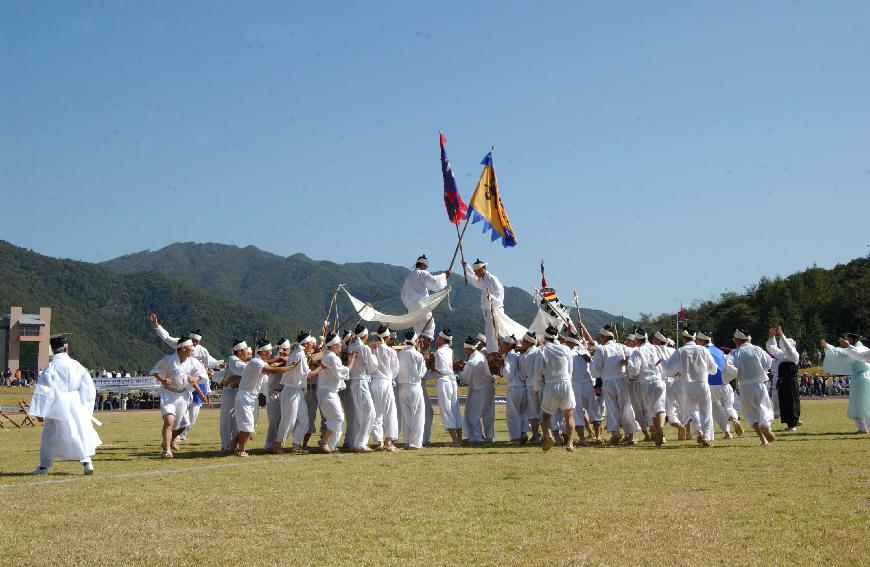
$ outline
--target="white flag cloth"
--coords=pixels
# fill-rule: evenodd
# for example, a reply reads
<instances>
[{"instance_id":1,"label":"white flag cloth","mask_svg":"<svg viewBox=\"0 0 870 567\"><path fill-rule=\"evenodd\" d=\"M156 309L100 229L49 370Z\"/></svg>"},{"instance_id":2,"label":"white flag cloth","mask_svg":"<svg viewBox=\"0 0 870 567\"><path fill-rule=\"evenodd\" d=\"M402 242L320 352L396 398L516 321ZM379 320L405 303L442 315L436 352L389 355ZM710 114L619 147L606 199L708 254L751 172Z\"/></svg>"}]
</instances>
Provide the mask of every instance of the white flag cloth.
<instances>
[{"instance_id":1,"label":"white flag cloth","mask_svg":"<svg viewBox=\"0 0 870 567\"><path fill-rule=\"evenodd\" d=\"M496 335L500 337L513 335L519 340L529 331L535 332L538 337L542 337L545 331L548 326L553 326L560 330L565 326L565 321L561 318L552 316L539 308L535 318L528 328L513 320L501 310L493 310Z\"/></svg>"},{"instance_id":2,"label":"white flag cloth","mask_svg":"<svg viewBox=\"0 0 870 567\"><path fill-rule=\"evenodd\" d=\"M448 296L451 289L449 286L442 290L434 293L419 301L420 307L406 314L400 315L390 315L378 311L369 304L362 301L351 295L343 285L341 289L345 292L361 320L372 322L378 322L389 325L394 330L400 330L414 327L416 323L427 320L429 313L436 309Z\"/></svg>"}]
</instances>

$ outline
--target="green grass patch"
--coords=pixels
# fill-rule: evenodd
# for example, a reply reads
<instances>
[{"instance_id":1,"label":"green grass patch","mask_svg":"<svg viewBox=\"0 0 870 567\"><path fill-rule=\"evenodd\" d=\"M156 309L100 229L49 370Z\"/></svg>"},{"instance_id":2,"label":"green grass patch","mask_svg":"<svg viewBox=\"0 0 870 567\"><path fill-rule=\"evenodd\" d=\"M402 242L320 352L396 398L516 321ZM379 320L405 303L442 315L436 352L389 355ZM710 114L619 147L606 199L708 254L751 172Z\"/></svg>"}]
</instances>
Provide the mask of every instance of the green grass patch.
<instances>
[{"instance_id":1,"label":"green grass patch","mask_svg":"<svg viewBox=\"0 0 870 567\"><path fill-rule=\"evenodd\" d=\"M693 442L670 441L662 450L644 442L636 447L583 448L571 454L558 447L545 454L538 447L506 445L452 449L445 446L395 453L280 456L257 454L248 459L218 456L217 410L204 410L187 443L172 461L159 459L159 413L152 411L99 413L103 443L95 459L96 476L83 477L79 463L59 462L47 477L28 476L38 461L39 429L0 429L0 510L4 511L0 532L0 556L4 564L175 565L627 565L833 565L864 564L870 555L870 438L853 434L854 426L845 416L846 400L818 400L803 404L805 426L763 449L751 434L703 450ZM253 446L261 447L265 437L264 413ZM434 442L447 444L436 413ZM498 439L506 438L504 420L498 420Z\"/></svg>"}]
</instances>

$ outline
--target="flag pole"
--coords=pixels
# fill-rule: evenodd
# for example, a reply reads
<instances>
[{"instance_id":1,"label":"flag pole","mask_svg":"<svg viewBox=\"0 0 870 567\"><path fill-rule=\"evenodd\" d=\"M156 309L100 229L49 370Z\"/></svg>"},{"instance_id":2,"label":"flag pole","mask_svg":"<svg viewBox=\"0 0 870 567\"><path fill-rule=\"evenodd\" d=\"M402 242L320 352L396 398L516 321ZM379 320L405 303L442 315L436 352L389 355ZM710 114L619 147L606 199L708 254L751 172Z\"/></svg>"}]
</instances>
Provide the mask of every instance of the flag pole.
<instances>
[{"instance_id":1,"label":"flag pole","mask_svg":"<svg viewBox=\"0 0 870 567\"><path fill-rule=\"evenodd\" d=\"M466 218L466 222L460 234L458 231L458 224L456 227L458 234L458 241L450 264L448 270L452 270L454 264L457 256L461 249L462 240L471 218L471 214L469 213ZM491 153L494 152L495 145L491 145ZM467 274L464 280L467 286ZM465 261L464 256L464 250L462 260ZM464 267L463 268L463 272L465 272Z\"/></svg>"}]
</instances>

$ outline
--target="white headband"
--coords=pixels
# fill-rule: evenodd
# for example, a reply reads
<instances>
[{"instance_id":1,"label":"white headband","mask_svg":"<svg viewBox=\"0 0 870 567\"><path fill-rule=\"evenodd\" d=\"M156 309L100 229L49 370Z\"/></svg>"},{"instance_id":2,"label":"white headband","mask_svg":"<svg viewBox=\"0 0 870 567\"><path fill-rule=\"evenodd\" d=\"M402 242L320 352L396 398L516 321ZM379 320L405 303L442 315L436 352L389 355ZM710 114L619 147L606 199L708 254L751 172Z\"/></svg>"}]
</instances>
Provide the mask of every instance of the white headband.
<instances>
[{"instance_id":1,"label":"white headband","mask_svg":"<svg viewBox=\"0 0 870 567\"><path fill-rule=\"evenodd\" d=\"M558 331L554 329L555 332L551 332L550 333L549 328L545 331L545 337L549 339L555 339L559 337Z\"/></svg>"},{"instance_id":2,"label":"white headband","mask_svg":"<svg viewBox=\"0 0 870 567\"><path fill-rule=\"evenodd\" d=\"M286 349L291 348L291 344L289 340L285 339L282 343L278 344L277 347L279 349Z\"/></svg>"},{"instance_id":3,"label":"white headband","mask_svg":"<svg viewBox=\"0 0 870 567\"><path fill-rule=\"evenodd\" d=\"M340 336L336 335L324 345L327 347L333 346L341 343L341 339Z\"/></svg>"},{"instance_id":4,"label":"white headband","mask_svg":"<svg viewBox=\"0 0 870 567\"><path fill-rule=\"evenodd\" d=\"M487 266L487 263L482 261L478 261L473 264L472 265L472 269L476 271Z\"/></svg>"},{"instance_id":5,"label":"white headband","mask_svg":"<svg viewBox=\"0 0 870 567\"><path fill-rule=\"evenodd\" d=\"M664 343L668 343L668 340L662 333L657 331L654 336L655 338Z\"/></svg>"},{"instance_id":6,"label":"white headband","mask_svg":"<svg viewBox=\"0 0 870 567\"><path fill-rule=\"evenodd\" d=\"M369 334L368 329L364 327L358 334L355 334L355 336L360 337L366 336Z\"/></svg>"},{"instance_id":7,"label":"white headband","mask_svg":"<svg viewBox=\"0 0 870 567\"><path fill-rule=\"evenodd\" d=\"M183 348L184 347L193 346L193 344L192 340L188 338L182 342L177 343L176 348L177 349Z\"/></svg>"},{"instance_id":8,"label":"white headband","mask_svg":"<svg viewBox=\"0 0 870 567\"><path fill-rule=\"evenodd\" d=\"M751 335L745 334L740 330L738 328L734 333L733 338L743 340L749 340L750 336Z\"/></svg>"},{"instance_id":9,"label":"white headband","mask_svg":"<svg viewBox=\"0 0 870 567\"><path fill-rule=\"evenodd\" d=\"M303 345L308 344L316 344L316 340L313 336L309 335L302 340L299 344Z\"/></svg>"},{"instance_id":10,"label":"white headband","mask_svg":"<svg viewBox=\"0 0 870 567\"><path fill-rule=\"evenodd\" d=\"M257 348L257 352L271 351L273 350L273 346L270 342L266 344Z\"/></svg>"},{"instance_id":11,"label":"white headband","mask_svg":"<svg viewBox=\"0 0 870 567\"><path fill-rule=\"evenodd\" d=\"M390 337L391 333L389 329L387 329L381 333L377 333L377 337L378 336L382 338L386 338Z\"/></svg>"},{"instance_id":12,"label":"white headband","mask_svg":"<svg viewBox=\"0 0 870 567\"><path fill-rule=\"evenodd\" d=\"M194 340L200 341L202 340L202 336L198 334L192 333L189 336L190 338Z\"/></svg>"},{"instance_id":13,"label":"white headband","mask_svg":"<svg viewBox=\"0 0 870 567\"><path fill-rule=\"evenodd\" d=\"M515 337L508 335L509 336L501 337L500 342L508 344L515 345L517 344Z\"/></svg>"},{"instance_id":14,"label":"white headband","mask_svg":"<svg viewBox=\"0 0 870 567\"><path fill-rule=\"evenodd\" d=\"M439 334L439 338L441 338L448 341L448 342L452 342L453 337L444 333L444 331L441 331Z\"/></svg>"},{"instance_id":15,"label":"white headband","mask_svg":"<svg viewBox=\"0 0 870 567\"><path fill-rule=\"evenodd\" d=\"M567 342L571 342L579 346L582 344L580 338L576 336L570 335L564 335L564 337Z\"/></svg>"},{"instance_id":16,"label":"white headband","mask_svg":"<svg viewBox=\"0 0 870 567\"><path fill-rule=\"evenodd\" d=\"M486 336L483 334L481 333L476 336L476 337L478 341L482 343L486 343Z\"/></svg>"},{"instance_id":17,"label":"white headband","mask_svg":"<svg viewBox=\"0 0 870 567\"><path fill-rule=\"evenodd\" d=\"M418 339L419 335L415 332L411 339L407 339L406 337L405 341L405 344L411 344Z\"/></svg>"},{"instance_id":18,"label":"white headband","mask_svg":"<svg viewBox=\"0 0 870 567\"><path fill-rule=\"evenodd\" d=\"M422 264L428 267L428 259L424 256L422 256L417 259L416 264Z\"/></svg>"},{"instance_id":19,"label":"white headband","mask_svg":"<svg viewBox=\"0 0 870 567\"><path fill-rule=\"evenodd\" d=\"M241 342L234 345L232 350L235 352L235 351L239 351L243 349L247 349L248 347L246 341L241 341Z\"/></svg>"},{"instance_id":20,"label":"white headband","mask_svg":"<svg viewBox=\"0 0 870 567\"><path fill-rule=\"evenodd\" d=\"M463 346L466 348L475 349L477 348L479 343L470 344L470 343L465 342Z\"/></svg>"},{"instance_id":21,"label":"white headband","mask_svg":"<svg viewBox=\"0 0 870 567\"><path fill-rule=\"evenodd\" d=\"M696 333L696 338L702 340L710 342L712 341L712 338L700 331Z\"/></svg>"},{"instance_id":22,"label":"white headband","mask_svg":"<svg viewBox=\"0 0 870 567\"><path fill-rule=\"evenodd\" d=\"M536 344L537 343L537 339L533 336L526 332L524 336L523 335L523 340L532 344Z\"/></svg>"},{"instance_id":23,"label":"white headband","mask_svg":"<svg viewBox=\"0 0 870 567\"><path fill-rule=\"evenodd\" d=\"M683 330L682 334L681 336L685 338L689 338L689 339L693 340L697 337L696 336L695 334L690 334L687 330Z\"/></svg>"},{"instance_id":24,"label":"white headband","mask_svg":"<svg viewBox=\"0 0 870 567\"><path fill-rule=\"evenodd\" d=\"M609 338L614 338L614 335L612 331L605 329L607 328L601 327L598 332L600 336L611 337Z\"/></svg>"}]
</instances>

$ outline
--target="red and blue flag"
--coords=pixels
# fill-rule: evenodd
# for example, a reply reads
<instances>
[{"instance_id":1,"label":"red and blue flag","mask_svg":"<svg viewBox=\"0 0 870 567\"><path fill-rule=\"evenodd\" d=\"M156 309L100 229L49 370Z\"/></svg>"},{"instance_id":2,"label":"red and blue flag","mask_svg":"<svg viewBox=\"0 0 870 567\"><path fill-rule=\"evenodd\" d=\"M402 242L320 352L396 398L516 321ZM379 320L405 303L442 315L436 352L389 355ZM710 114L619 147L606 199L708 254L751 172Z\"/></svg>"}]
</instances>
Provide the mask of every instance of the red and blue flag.
<instances>
[{"instance_id":1,"label":"red and blue flag","mask_svg":"<svg viewBox=\"0 0 870 567\"><path fill-rule=\"evenodd\" d=\"M458 225L460 221L465 220L467 213L467 206L462 200L458 192L455 177L447 157L445 147L446 138L442 132L439 132L442 172L444 184L444 199L445 205L450 222Z\"/></svg>"}]
</instances>

